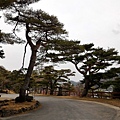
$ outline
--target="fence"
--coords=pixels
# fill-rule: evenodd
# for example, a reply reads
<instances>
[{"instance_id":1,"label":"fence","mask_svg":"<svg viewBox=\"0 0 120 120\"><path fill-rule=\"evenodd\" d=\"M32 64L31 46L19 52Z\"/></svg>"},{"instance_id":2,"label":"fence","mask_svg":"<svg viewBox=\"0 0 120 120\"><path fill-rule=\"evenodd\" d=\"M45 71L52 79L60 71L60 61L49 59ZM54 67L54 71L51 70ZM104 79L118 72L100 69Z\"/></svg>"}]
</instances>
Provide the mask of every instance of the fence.
<instances>
[{"instance_id":1,"label":"fence","mask_svg":"<svg viewBox=\"0 0 120 120\"><path fill-rule=\"evenodd\" d=\"M120 92L88 92L88 93L87 97L96 98L103 98L108 99L119 98L120 100ZM74 92L66 91L62 91L62 94L65 96L81 96L81 92ZM55 90L54 95L57 95L59 93L56 91Z\"/></svg>"},{"instance_id":2,"label":"fence","mask_svg":"<svg viewBox=\"0 0 120 120\"><path fill-rule=\"evenodd\" d=\"M120 100L120 92L100 92L102 91L98 92L99 91L95 92L88 92L87 97L96 98L104 98L108 99L119 98ZM83 92L78 91L80 92L74 91L64 91L63 89L62 94L64 96L81 96L81 93ZM42 90L39 94L48 94L49 96L50 92L49 89L47 93L46 90ZM54 91L53 95L58 95L58 91Z\"/></svg>"},{"instance_id":3,"label":"fence","mask_svg":"<svg viewBox=\"0 0 120 120\"><path fill-rule=\"evenodd\" d=\"M89 97L98 98L104 98L108 99L119 98L120 100L120 92L89 92L87 96Z\"/></svg>"}]
</instances>

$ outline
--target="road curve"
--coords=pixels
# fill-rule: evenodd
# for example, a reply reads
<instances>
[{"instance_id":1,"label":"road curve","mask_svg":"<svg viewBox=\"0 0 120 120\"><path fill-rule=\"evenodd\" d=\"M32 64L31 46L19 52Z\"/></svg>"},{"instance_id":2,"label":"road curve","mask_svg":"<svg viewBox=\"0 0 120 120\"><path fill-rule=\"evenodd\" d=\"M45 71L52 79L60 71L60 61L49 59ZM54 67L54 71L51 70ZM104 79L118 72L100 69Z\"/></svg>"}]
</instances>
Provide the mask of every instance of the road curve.
<instances>
[{"instance_id":1,"label":"road curve","mask_svg":"<svg viewBox=\"0 0 120 120\"><path fill-rule=\"evenodd\" d=\"M120 119L116 118L117 112L118 111L113 108L99 104L97 104L93 102L85 102L76 100L66 99L62 99L51 97L35 97L35 99L39 100L41 102L42 106L40 109L32 111L28 113L20 115L9 117L4 118L0 118L0 120L118 120Z\"/></svg>"}]
</instances>

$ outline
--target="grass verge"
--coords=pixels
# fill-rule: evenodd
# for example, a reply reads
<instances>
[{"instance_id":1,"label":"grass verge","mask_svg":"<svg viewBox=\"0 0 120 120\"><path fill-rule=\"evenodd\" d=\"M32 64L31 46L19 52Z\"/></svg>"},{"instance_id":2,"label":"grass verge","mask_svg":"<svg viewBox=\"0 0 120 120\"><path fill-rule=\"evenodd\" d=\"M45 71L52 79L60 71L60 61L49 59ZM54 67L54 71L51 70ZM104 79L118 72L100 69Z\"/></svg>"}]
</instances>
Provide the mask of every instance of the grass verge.
<instances>
[{"instance_id":1,"label":"grass verge","mask_svg":"<svg viewBox=\"0 0 120 120\"><path fill-rule=\"evenodd\" d=\"M120 107L120 99L106 99L94 98L82 97L84 98L72 96L58 96L56 97L60 98L73 99L80 100L93 101L103 103L112 105L118 107Z\"/></svg>"}]
</instances>

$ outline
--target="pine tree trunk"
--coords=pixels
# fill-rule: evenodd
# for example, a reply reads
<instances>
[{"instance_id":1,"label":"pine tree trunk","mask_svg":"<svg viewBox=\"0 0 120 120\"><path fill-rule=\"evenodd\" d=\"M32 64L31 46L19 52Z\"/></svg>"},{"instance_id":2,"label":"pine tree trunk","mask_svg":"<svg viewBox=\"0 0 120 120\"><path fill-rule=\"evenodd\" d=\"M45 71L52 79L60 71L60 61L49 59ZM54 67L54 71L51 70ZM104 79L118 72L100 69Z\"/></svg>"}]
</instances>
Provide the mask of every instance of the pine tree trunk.
<instances>
[{"instance_id":1,"label":"pine tree trunk","mask_svg":"<svg viewBox=\"0 0 120 120\"><path fill-rule=\"evenodd\" d=\"M26 101L26 90L28 89L30 81L30 79L34 66L36 59L36 53L37 51L36 50L32 50L32 52L29 65L27 73L25 78L24 85L21 87L19 95L19 98L22 99L22 102Z\"/></svg>"},{"instance_id":2,"label":"pine tree trunk","mask_svg":"<svg viewBox=\"0 0 120 120\"><path fill-rule=\"evenodd\" d=\"M62 96L62 87L59 87L58 95L56 96Z\"/></svg>"},{"instance_id":3,"label":"pine tree trunk","mask_svg":"<svg viewBox=\"0 0 120 120\"><path fill-rule=\"evenodd\" d=\"M50 91L50 95L53 95L54 91L52 88Z\"/></svg>"},{"instance_id":4,"label":"pine tree trunk","mask_svg":"<svg viewBox=\"0 0 120 120\"><path fill-rule=\"evenodd\" d=\"M81 97L86 97L88 93L89 87L89 80L87 79L85 79L85 86L83 91Z\"/></svg>"},{"instance_id":5,"label":"pine tree trunk","mask_svg":"<svg viewBox=\"0 0 120 120\"><path fill-rule=\"evenodd\" d=\"M48 93L48 84L45 90L45 94L47 95Z\"/></svg>"}]
</instances>

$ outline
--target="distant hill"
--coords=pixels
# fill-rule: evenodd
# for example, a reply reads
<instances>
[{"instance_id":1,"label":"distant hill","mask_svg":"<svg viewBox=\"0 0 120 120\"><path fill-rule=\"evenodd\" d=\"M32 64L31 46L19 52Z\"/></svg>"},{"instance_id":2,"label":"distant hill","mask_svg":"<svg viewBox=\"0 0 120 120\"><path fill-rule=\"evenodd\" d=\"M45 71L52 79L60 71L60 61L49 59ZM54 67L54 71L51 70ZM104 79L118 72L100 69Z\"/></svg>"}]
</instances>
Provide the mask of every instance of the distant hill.
<instances>
[{"instance_id":1,"label":"distant hill","mask_svg":"<svg viewBox=\"0 0 120 120\"><path fill-rule=\"evenodd\" d=\"M80 82L71 81L70 82L75 86Z\"/></svg>"}]
</instances>

